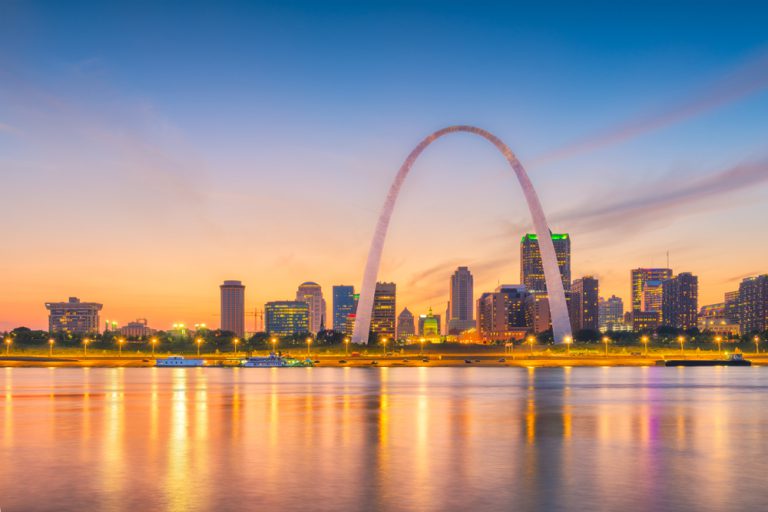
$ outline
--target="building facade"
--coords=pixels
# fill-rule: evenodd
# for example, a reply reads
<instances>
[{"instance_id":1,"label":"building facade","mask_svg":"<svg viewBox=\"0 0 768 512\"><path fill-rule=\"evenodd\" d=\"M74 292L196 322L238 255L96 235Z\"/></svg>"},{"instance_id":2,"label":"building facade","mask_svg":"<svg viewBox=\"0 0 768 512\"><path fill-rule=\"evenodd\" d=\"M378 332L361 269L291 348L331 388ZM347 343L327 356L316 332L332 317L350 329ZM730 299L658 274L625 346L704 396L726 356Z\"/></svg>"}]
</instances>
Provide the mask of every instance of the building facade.
<instances>
[{"instance_id":1,"label":"building facade","mask_svg":"<svg viewBox=\"0 0 768 512\"><path fill-rule=\"evenodd\" d=\"M137 319L136 321L130 322L124 326L120 327L119 331L120 335L128 339L145 339L155 334L156 330L149 327L147 319Z\"/></svg>"},{"instance_id":2,"label":"building facade","mask_svg":"<svg viewBox=\"0 0 768 512\"><path fill-rule=\"evenodd\" d=\"M546 283L537 235L528 233L522 237L520 248L520 258L521 280L522 284L529 293L546 293ZM565 292L570 291L571 277L571 240L569 234L551 234L552 241L554 246Z\"/></svg>"},{"instance_id":3,"label":"building facade","mask_svg":"<svg viewBox=\"0 0 768 512\"><path fill-rule=\"evenodd\" d=\"M354 287L349 285L338 285L333 287L332 292L332 306L333 330L340 332L345 332L348 315L355 313L356 305Z\"/></svg>"},{"instance_id":4,"label":"building facade","mask_svg":"<svg viewBox=\"0 0 768 512\"><path fill-rule=\"evenodd\" d=\"M374 295L374 300L371 321L371 333L372 337L368 339L374 343L378 343L381 339L386 338L390 340L394 339L396 334L396 283L389 283L377 282Z\"/></svg>"},{"instance_id":5,"label":"building facade","mask_svg":"<svg viewBox=\"0 0 768 512\"><path fill-rule=\"evenodd\" d=\"M309 333L309 305L304 301L273 301L265 304L264 312L265 316L265 327L268 334L279 336L288 336Z\"/></svg>"},{"instance_id":6,"label":"building facade","mask_svg":"<svg viewBox=\"0 0 768 512\"><path fill-rule=\"evenodd\" d=\"M643 294L646 287L646 283L650 281L655 281L662 282L672 277L672 270L668 268L639 268L630 270L631 286L631 311L647 311L643 309ZM651 311L661 311L659 309Z\"/></svg>"},{"instance_id":7,"label":"building facade","mask_svg":"<svg viewBox=\"0 0 768 512\"><path fill-rule=\"evenodd\" d=\"M531 329L532 321L530 314L530 295L523 285L501 285L492 293L483 293L477 302L477 328L479 337L486 342L500 341L512 339L520 339Z\"/></svg>"},{"instance_id":8,"label":"building facade","mask_svg":"<svg viewBox=\"0 0 768 512\"><path fill-rule=\"evenodd\" d=\"M624 311L623 300L619 297L613 295L607 299L601 298L599 299L598 308L599 312L598 317L599 330L603 331L609 331L616 330L615 327L621 325L623 326L624 316Z\"/></svg>"},{"instance_id":9,"label":"building facade","mask_svg":"<svg viewBox=\"0 0 768 512\"><path fill-rule=\"evenodd\" d=\"M660 313L655 311L648 312L638 311L628 312L631 317L632 330L635 332L655 332L660 325Z\"/></svg>"},{"instance_id":10,"label":"building facade","mask_svg":"<svg viewBox=\"0 0 768 512\"><path fill-rule=\"evenodd\" d=\"M397 323L397 340L406 340L415 335L415 319L413 315L406 306L398 316Z\"/></svg>"},{"instance_id":11,"label":"building facade","mask_svg":"<svg viewBox=\"0 0 768 512\"><path fill-rule=\"evenodd\" d=\"M323 296L321 286L314 282L304 282L298 288L296 295L296 301L307 302L309 309L309 332L316 333L325 328L326 310L326 302Z\"/></svg>"},{"instance_id":12,"label":"building facade","mask_svg":"<svg viewBox=\"0 0 768 512\"><path fill-rule=\"evenodd\" d=\"M685 272L663 282L663 289L661 323L663 325L685 330L696 328L698 324L698 277Z\"/></svg>"},{"instance_id":13,"label":"building facade","mask_svg":"<svg viewBox=\"0 0 768 512\"><path fill-rule=\"evenodd\" d=\"M582 330L592 330L597 331L599 328L599 280L591 276L586 276L574 281L571 287L570 314L572 328L574 332Z\"/></svg>"},{"instance_id":14,"label":"building facade","mask_svg":"<svg viewBox=\"0 0 768 512\"><path fill-rule=\"evenodd\" d=\"M724 302L702 306L698 315L698 329L702 332L709 332L720 335L738 335L740 332L739 323L729 323L726 314L726 307Z\"/></svg>"},{"instance_id":15,"label":"building facade","mask_svg":"<svg viewBox=\"0 0 768 512\"><path fill-rule=\"evenodd\" d=\"M474 310L473 276L467 267L458 267L450 279L450 288L449 292L450 299L447 310L447 334L458 334L464 331L475 327Z\"/></svg>"},{"instance_id":16,"label":"building facade","mask_svg":"<svg viewBox=\"0 0 768 512\"><path fill-rule=\"evenodd\" d=\"M220 328L225 331L230 331L242 338L245 334L245 310L244 293L245 287L240 281L232 280L226 280L220 287L220 312L221 324Z\"/></svg>"},{"instance_id":17,"label":"building facade","mask_svg":"<svg viewBox=\"0 0 768 512\"><path fill-rule=\"evenodd\" d=\"M755 332L765 332L768 328L768 274L764 274L756 277L747 278L742 281L739 288L739 321L741 333L748 334Z\"/></svg>"},{"instance_id":18,"label":"building facade","mask_svg":"<svg viewBox=\"0 0 768 512\"><path fill-rule=\"evenodd\" d=\"M82 302L76 297L70 297L67 302L56 302L44 303L49 312L49 332L65 332L75 334L90 334L99 332L99 313L104 305L98 303Z\"/></svg>"}]
</instances>

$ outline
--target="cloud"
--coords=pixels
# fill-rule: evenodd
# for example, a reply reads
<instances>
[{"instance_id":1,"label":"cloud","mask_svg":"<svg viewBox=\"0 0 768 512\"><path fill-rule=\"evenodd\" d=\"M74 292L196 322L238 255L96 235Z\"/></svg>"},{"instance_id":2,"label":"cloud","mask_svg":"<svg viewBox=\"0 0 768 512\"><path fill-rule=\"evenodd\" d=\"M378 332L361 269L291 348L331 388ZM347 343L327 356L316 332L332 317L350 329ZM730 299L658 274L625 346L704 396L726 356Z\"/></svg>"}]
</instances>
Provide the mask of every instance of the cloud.
<instances>
[{"instance_id":1,"label":"cloud","mask_svg":"<svg viewBox=\"0 0 768 512\"><path fill-rule=\"evenodd\" d=\"M2 123L0 121L0 132L8 133L13 134L20 134L21 132L22 131L8 124Z\"/></svg>"}]
</instances>

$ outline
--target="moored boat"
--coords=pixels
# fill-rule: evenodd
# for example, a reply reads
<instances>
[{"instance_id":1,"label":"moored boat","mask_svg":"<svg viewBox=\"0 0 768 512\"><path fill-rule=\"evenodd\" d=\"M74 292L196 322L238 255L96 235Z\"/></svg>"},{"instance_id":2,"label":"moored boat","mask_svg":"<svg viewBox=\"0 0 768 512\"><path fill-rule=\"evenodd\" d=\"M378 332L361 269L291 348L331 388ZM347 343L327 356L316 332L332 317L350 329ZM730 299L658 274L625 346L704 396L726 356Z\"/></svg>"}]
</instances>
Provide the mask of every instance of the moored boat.
<instances>
[{"instance_id":1,"label":"moored boat","mask_svg":"<svg viewBox=\"0 0 768 512\"><path fill-rule=\"evenodd\" d=\"M241 366L244 367L268 368L279 367L309 367L314 366L313 362L308 359L304 361L292 358L289 358L272 353L267 357L251 357L242 361Z\"/></svg>"},{"instance_id":2,"label":"moored boat","mask_svg":"<svg viewBox=\"0 0 768 512\"><path fill-rule=\"evenodd\" d=\"M166 358L160 358L156 359L155 364L158 367L200 367L205 365L205 360L199 359L186 359L182 356L170 356Z\"/></svg>"},{"instance_id":3,"label":"moored boat","mask_svg":"<svg viewBox=\"0 0 768 512\"><path fill-rule=\"evenodd\" d=\"M701 359L693 359L660 361L665 367L690 366L750 366L752 365L751 361L744 359L742 354L739 353L735 354L731 354L728 359L705 360Z\"/></svg>"}]
</instances>

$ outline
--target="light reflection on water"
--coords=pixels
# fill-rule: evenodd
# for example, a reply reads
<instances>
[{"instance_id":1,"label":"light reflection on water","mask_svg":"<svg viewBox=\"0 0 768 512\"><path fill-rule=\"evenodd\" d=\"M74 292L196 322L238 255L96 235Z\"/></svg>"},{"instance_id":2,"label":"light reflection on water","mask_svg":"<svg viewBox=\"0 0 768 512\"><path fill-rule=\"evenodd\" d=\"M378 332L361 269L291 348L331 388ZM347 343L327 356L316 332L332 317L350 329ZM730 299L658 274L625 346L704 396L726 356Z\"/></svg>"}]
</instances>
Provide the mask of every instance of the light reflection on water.
<instances>
[{"instance_id":1,"label":"light reflection on water","mask_svg":"<svg viewBox=\"0 0 768 512\"><path fill-rule=\"evenodd\" d=\"M768 454L767 368L481 368L133 369L3 368L0 408L0 508L4 510L467 510L689 510L705 511L762 509Z\"/></svg>"}]
</instances>

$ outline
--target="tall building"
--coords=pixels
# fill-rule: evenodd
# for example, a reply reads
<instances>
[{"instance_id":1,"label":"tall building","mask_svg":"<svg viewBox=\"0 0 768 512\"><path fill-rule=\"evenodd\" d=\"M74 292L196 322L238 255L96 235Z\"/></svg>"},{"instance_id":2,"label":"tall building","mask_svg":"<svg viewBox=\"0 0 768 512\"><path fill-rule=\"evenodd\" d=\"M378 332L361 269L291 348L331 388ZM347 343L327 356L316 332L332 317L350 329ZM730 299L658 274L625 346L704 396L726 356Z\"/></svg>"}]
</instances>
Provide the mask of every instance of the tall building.
<instances>
[{"instance_id":1,"label":"tall building","mask_svg":"<svg viewBox=\"0 0 768 512\"><path fill-rule=\"evenodd\" d=\"M299 334L309 333L309 305L304 301L273 301L265 304L264 312L265 314L265 327L268 334L279 336L287 336Z\"/></svg>"},{"instance_id":2,"label":"tall building","mask_svg":"<svg viewBox=\"0 0 768 512\"><path fill-rule=\"evenodd\" d=\"M340 332L344 332L349 314L355 313L355 308L356 304L355 300L354 287L347 285L338 285L333 287L332 309L333 311L333 330Z\"/></svg>"},{"instance_id":3,"label":"tall building","mask_svg":"<svg viewBox=\"0 0 768 512\"><path fill-rule=\"evenodd\" d=\"M698 277L685 272L663 282L663 290L661 324L685 330L697 327L698 323Z\"/></svg>"},{"instance_id":4,"label":"tall building","mask_svg":"<svg viewBox=\"0 0 768 512\"><path fill-rule=\"evenodd\" d=\"M415 329L414 316L406 306L398 316L397 323L397 339L404 340L411 336L415 335Z\"/></svg>"},{"instance_id":5,"label":"tall building","mask_svg":"<svg viewBox=\"0 0 768 512\"><path fill-rule=\"evenodd\" d=\"M104 305L98 303L82 302L76 297L70 297L67 302L57 302L45 303L45 307L49 310L49 332L65 332L75 334L83 334L98 333L99 327L99 312Z\"/></svg>"},{"instance_id":6,"label":"tall building","mask_svg":"<svg viewBox=\"0 0 768 512\"><path fill-rule=\"evenodd\" d=\"M377 282L375 290L371 323L371 333L373 336L372 343L378 343L383 338L394 339L396 332L396 284Z\"/></svg>"},{"instance_id":7,"label":"tall building","mask_svg":"<svg viewBox=\"0 0 768 512\"><path fill-rule=\"evenodd\" d=\"M450 300L447 313L447 334L457 334L469 329L475 327L474 314L473 309L474 305L473 282L473 277L467 266L458 267L450 279Z\"/></svg>"},{"instance_id":8,"label":"tall building","mask_svg":"<svg viewBox=\"0 0 768 512\"><path fill-rule=\"evenodd\" d=\"M245 287L240 281L232 280L226 280L220 287L220 300L221 330L230 331L242 338L245 333L245 316L244 293Z\"/></svg>"},{"instance_id":9,"label":"tall building","mask_svg":"<svg viewBox=\"0 0 768 512\"><path fill-rule=\"evenodd\" d=\"M551 317L548 300L545 294L539 292L535 294L529 294L526 300L526 307L531 329L536 334L544 332L551 328Z\"/></svg>"},{"instance_id":10,"label":"tall building","mask_svg":"<svg viewBox=\"0 0 768 512\"><path fill-rule=\"evenodd\" d=\"M756 277L745 278L740 284L739 291L739 321L742 334L749 334L753 332L763 332L768 330L768 274L764 274Z\"/></svg>"},{"instance_id":11,"label":"tall building","mask_svg":"<svg viewBox=\"0 0 768 512\"><path fill-rule=\"evenodd\" d=\"M672 270L667 268L638 268L631 270L631 311L647 311L643 309L643 294L646 288L647 281L655 281L662 282L672 277ZM660 311L660 309L648 311Z\"/></svg>"},{"instance_id":12,"label":"tall building","mask_svg":"<svg viewBox=\"0 0 768 512\"><path fill-rule=\"evenodd\" d=\"M574 281L571 288L570 312L572 328L574 332L581 330L592 330L597 331L599 327L599 292L598 290L599 284L597 279L591 276L586 276Z\"/></svg>"},{"instance_id":13,"label":"tall building","mask_svg":"<svg viewBox=\"0 0 768 512\"><path fill-rule=\"evenodd\" d=\"M546 283L537 235L528 233L522 237L520 248L520 254L521 282L529 293L546 292ZM568 234L556 234L551 235L565 291L570 290L571 276L571 240Z\"/></svg>"},{"instance_id":14,"label":"tall building","mask_svg":"<svg viewBox=\"0 0 768 512\"><path fill-rule=\"evenodd\" d=\"M326 310L326 303L322 293L322 289L320 285L314 282L304 282L299 287L296 293L296 301L302 301L307 303L309 307L309 332L316 333L325 328Z\"/></svg>"},{"instance_id":15,"label":"tall building","mask_svg":"<svg viewBox=\"0 0 768 512\"><path fill-rule=\"evenodd\" d=\"M662 312L663 285L663 281L657 280L649 280L644 283L641 298L641 311L648 312Z\"/></svg>"},{"instance_id":16,"label":"tall building","mask_svg":"<svg viewBox=\"0 0 768 512\"><path fill-rule=\"evenodd\" d=\"M724 315L727 323L734 324L739 324L740 320L740 310L739 305L740 297L739 290L724 293Z\"/></svg>"},{"instance_id":17,"label":"tall building","mask_svg":"<svg viewBox=\"0 0 768 512\"><path fill-rule=\"evenodd\" d=\"M523 285L501 285L492 293L483 293L477 302L477 327L479 335L484 341L494 341L523 338L530 329L532 323L529 312L529 301L530 295Z\"/></svg>"},{"instance_id":18,"label":"tall building","mask_svg":"<svg viewBox=\"0 0 768 512\"><path fill-rule=\"evenodd\" d=\"M619 297L613 295L607 299L599 298L598 309L599 310L598 319L599 329L602 331L610 331L615 330L615 326L623 324L624 316L624 311L623 300Z\"/></svg>"}]
</instances>

